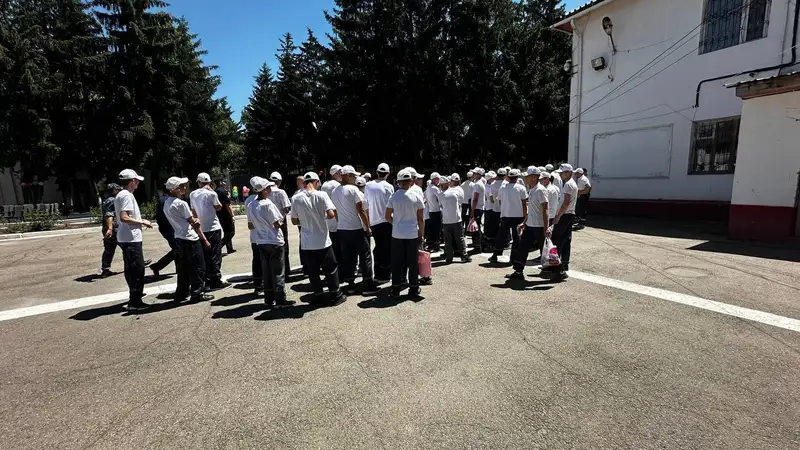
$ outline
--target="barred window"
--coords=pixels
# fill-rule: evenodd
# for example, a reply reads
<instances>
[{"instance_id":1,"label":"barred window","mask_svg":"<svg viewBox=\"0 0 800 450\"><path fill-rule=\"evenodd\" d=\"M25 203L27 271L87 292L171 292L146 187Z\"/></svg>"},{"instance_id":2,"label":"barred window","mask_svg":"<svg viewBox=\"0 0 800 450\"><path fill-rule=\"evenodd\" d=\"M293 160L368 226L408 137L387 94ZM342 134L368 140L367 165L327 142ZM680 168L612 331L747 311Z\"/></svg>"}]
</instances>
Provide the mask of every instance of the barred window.
<instances>
[{"instance_id":1,"label":"barred window","mask_svg":"<svg viewBox=\"0 0 800 450\"><path fill-rule=\"evenodd\" d=\"M703 32L700 44L700 53L706 53L730 47L765 37L767 33L769 14L771 0L706 0L706 5L703 23Z\"/></svg>"},{"instance_id":2,"label":"barred window","mask_svg":"<svg viewBox=\"0 0 800 450\"><path fill-rule=\"evenodd\" d=\"M732 117L728 118L693 122L693 142L691 152L691 158L689 170L689 174L733 173L735 169L736 155L740 121L740 117Z\"/></svg>"}]
</instances>

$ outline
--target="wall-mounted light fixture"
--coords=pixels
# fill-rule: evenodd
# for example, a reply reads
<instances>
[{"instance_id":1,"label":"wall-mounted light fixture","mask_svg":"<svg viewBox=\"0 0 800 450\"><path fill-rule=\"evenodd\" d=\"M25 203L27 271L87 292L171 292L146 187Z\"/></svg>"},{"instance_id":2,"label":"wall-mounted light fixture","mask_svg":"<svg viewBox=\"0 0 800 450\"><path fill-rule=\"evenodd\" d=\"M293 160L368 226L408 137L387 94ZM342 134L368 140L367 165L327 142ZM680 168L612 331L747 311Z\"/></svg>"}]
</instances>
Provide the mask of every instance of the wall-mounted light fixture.
<instances>
[{"instance_id":1,"label":"wall-mounted light fixture","mask_svg":"<svg viewBox=\"0 0 800 450\"><path fill-rule=\"evenodd\" d=\"M602 70L606 68L606 62L604 57L598 57L591 60L591 64L593 69L597 71L598 71Z\"/></svg>"}]
</instances>

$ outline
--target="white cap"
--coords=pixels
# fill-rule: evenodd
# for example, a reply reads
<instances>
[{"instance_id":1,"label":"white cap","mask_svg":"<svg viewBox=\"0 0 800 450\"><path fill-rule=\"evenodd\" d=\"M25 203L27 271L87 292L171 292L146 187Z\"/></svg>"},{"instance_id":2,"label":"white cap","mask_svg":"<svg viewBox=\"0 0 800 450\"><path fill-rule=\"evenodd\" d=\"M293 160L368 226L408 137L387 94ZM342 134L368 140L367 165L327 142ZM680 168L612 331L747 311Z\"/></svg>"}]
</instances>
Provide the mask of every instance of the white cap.
<instances>
[{"instance_id":1,"label":"white cap","mask_svg":"<svg viewBox=\"0 0 800 450\"><path fill-rule=\"evenodd\" d=\"M502 168L498 169L496 174L498 175L505 176L507 174L507 170L505 168Z\"/></svg>"},{"instance_id":2,"label":"white cap","mask_svg":"<svg viewBox=\"0 0 800 450\"><path fill-rule=\"evenodd\" d=\"M387 163L382 163L378 165L377 172L380 173L390 173L390 169Z\"/></svg>"},{"instance_id":3,"label":"white cap","mask_svg":"<svg viewBox=\"0 0 800 450\"><path fill-rule=\"evenodd\" d=\"M270 174L270 180L273 181L282 181L282 177L280 173L276 171Z\"/></svg>"},{"instance_id":4,"label":"white cap","mask_svg":"<svg viewBox=\"0 0 800 450\"><path fill-rule=\"evenodd\" d=\"M510 169L508 172L508 176L513 178L521 176L520 175L520 171L517 169Z\"/></svg>"},{"instance_id":5,"label":"white cap","mask_svg":"<svg viewBox=\"0 0 800 450\"><path fill-rule=\"evenodd\" d=\"M539 176L541 178L539 179L545 178L549 179L551 178L551 174L547 172L541 172Z\"/></svg>"},{"instance_id":6,"label":"white cap","mask_svg":"<svg viewBox=\"0 0 800 450\"><path fill-rule=\"evenodd\" d=\"M450 178L446 176L441 176L440 179L440 184L449 184L450 182Z\"/></svg>"},{"instance_id":7,"label":"white cap","mask_svg":"<svg viewBox=\"0 0 800 450\"><path fill-rule=\"evenodd\" d=\"M441 175L437 172L432 172L430 176L431 179L441 178Z\"/></svg>"},{"instance_id":8,"label":"white cap","mask_svg":"<svg viewBox=\"0 0 800 450\"><path fill-rule=\"evenodd\" d=\"M488 171L490 172L486 173L487 178L496 178L497 176L497 174L493 171Z\"/></svg>"},{"instance_id":9,"label":"white cap","mask_svg":"<svg viewBox=\"0 0 800 450\"><path fill-rule=\"evenodd\" d=\"M198 174L197 179L196 181L200 183L209 183L211 182L211 178L209 174L204 172Z\"/></svg>"},{"instance_id":10,"label":"white cap","mask_svg":"<svg viewBox=\"0 0 800 450\"><path fill-rule=\"evenodd\" d=\"M454 173L449 177L451 181L460 181L460 175L456 173Z\"/></svg>"},{"instance_id":11,"label":"white cap","mask_svg":"<svg viewBox=\"0 0 800 450\"><path fill-rule=\"evenodd\" d=\"M473 172L481 176L485 175L485 170L482 168L478 167L478 168L473 169Z\"/></svg>"},{"instance_id":12,"label":"white cap","mask_svg":"<svg viewBox=\"0 0 800 450\"><path fill-rule=\"evenodd\" d=\"M418 179L422 179L425 178L425 174L420 174L422 173L415 172L414 176Z\"/></svg>"},{"instance_id":13,"label":"white cap","mask_svg":"<svg viewBox=\"0 0 800 450\"><path fill-rule=\"evenodd\" d=\"M344 175L354 175L358 176L362 175L360 173L356 171L354 167L350 165L346 165L341 168L341 174Z\"/></svg>"},{"instance_id":14,"label":"white cap","mask_svg":"<svg viewBox=\"0 0 800 450\"><path fill-rule=\"evenodd\" d=\"M318 181L320 180L319 177L316 172L311 171L304 174L303 179L305 182L317 180Z\"/></svg>"},{"instance_id":15,"label":"white cap","mask_svg":"<svg viewBox=\"0 0 800 450\"><path fill-rule=\"evenodd\" d=\"M264 190L268 187L276 185L274 183L261 177L254 177L251 179L251 183L255 192L260 192Z\"/></svg>"},{"instance_id":16,"label":"white cap","mask_svg":"<svg viewBox=\"0 0 800 450\"><path fill-rule=\"evenodd\" d=\"M535 175L539 175L541 174L541 170L538 167L534 166L530 166L527 168L526 175L531 176Z\"/></svg>"},{"instance_id":17,"label":"white cap","mask_svg":"<svg viewBox=\"0 0 800 450\"><path fill-rule=\"evenodd\" d=\"M363 178L367 179L371 179L372 177L370 173L369 172L362 174Z\"/></svg>"},{"instance_id":18,"label":"white cap","mask_svg":"<svg viewBox=\"0 0 800 450\"><path fill-rule=\"evenodd\" d=\"M145 178L137 174L134 170L130 169L125 169L119 173L118 178L121 180L129 180L136 179L141 181Z\"/></svg>"},{"instance_id":19,"label":"white cap","mask_svg":"<svg viewBox=\"0 0 800 450\"><path fill-rule=\"evenodd\" d=\"M549 169L545 169L547 168L543 166L538 166L540 167L536 167L538 168L540 172L545 172Z\"/></svg>"},{"instance_id":20,"label":"white cap","mask_svg":"<svg viewBox=\"0 0 800 450\"><path fill-rule=\"evenodd\" d=\"M552 164L547 164L545 167L546 170L548 171L552 171L554 167Z\"/></svg>"},{"instance_id":21,"label":"white cap","mask_svg":"<svg viewBox=\"0 0 800 450\"><path fill-rule=\"evenodd\" d=\"M569 164L561 164L560 168L558 169L562 172L573 172L573 167Z\"/></svg>"},{"instance_id":22,"label":"white cap","mask_svg":"<svg viewBox=\"0 0 800 450\"><path fill-rule=\"evenodd\" d=\"M468 176L466 177L471 177L475 174L474 173L473 171L468 171L466 175Z\"/></svg>"},{"instance_id":23,"label":"white cap","mask_svg":"<svg viewBox=\"0 0 800 450\"><path fill-rule=\"evenodd\" d=\"M579 168L575 170L575 173L579 175L583 175L584 174L584 170L581 168Z\"/></svg>"},{"instance_id":24,"label":"white cap","mask_svg":"<svg viewBox=\"0 0 800 450\"><path fill-rule=\"evenodd\" d=\"M174 176L169 178L165 184L166 189L171 191L172 190L176 189L182 185L188 183L189 179L187 178L182 178Z\"/></svg>"},{"instance_id":25,"label":"white cap","mask_svg":"<svg viewBox=\"0 0 800 450\"><path fill-rule=\"evenodd\" d=\"M355 184L356 186L361 187L365 186L366 184L366 179L362 176L358 176L356 179Z\"/></svg>"},{"instance_id":26,"label":"white cap","mask_svg":"<svg viewBox=\"0 0 800 450\"><path fill-rule=\"evenodd\" d=\"M330 175L334 175L342 170L342 166L336 164L332 166L331 167L329 171Z\"/></svg>"},{"instance_id":27,"label":"white cap","mask_svg":"<svg viewBox=\"0 0 800 450\"><path fill-rule=\"evenodd\" d=\"M413 176L411 172L405 169L404 169L397 173L397 180L400 181L406 181L411 180Z\"/></svg>"}]
</instances>

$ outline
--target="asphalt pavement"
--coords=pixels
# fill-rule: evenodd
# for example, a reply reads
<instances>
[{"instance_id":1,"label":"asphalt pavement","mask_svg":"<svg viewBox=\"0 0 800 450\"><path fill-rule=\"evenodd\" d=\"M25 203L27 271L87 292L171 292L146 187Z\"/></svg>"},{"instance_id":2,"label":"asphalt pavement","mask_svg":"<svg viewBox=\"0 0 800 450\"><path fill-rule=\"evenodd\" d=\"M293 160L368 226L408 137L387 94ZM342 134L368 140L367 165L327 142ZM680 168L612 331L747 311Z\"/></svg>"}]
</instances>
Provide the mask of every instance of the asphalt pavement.
<instances>
[{"instance_id":1,"label":"asphalt pavement","mask_svg":"<svg viewBox=\"0 0 800 450\"><path fill-rule=\"evenodd\" d=\"M528 267L526 282L506 282L507 265L492 265L478 255L471 264L434 265L434 286L424 287L422 300L354 296L336 308L316 309L301 301L308 292L307 281L292 282L288 294L299 304L286 310L265 310L242 276L210 302L174 307L152 295L145 299L159 305L144 314L130 315L123 310L125 287L123 276L96 279L102 248L99 232L0 243L0 313L34 307L32 316L0 321L0 447L11 449L232 449L255 448L349 449L656 448L792 449L800 447L800 334L795 327L800 316L800 267L797 250L727 242L702 230L677 230L661 224L625 222L625 228L603 223L575 234L571 279L558 285L536 276L538 269ZM242 275L251 269L247 232L239 232L234 241L238 252L224 257L223 272ZM47 313L48 304L106 295L105 303ZM156 230L145 232L145 257L158 259L168 248ZM171 265L161 279L150 277L148 287L175 283ZM298 265L296 228L290 230L293 265ZM123 268L119 253L113 269Z\"/></svg>"}]
</instances>

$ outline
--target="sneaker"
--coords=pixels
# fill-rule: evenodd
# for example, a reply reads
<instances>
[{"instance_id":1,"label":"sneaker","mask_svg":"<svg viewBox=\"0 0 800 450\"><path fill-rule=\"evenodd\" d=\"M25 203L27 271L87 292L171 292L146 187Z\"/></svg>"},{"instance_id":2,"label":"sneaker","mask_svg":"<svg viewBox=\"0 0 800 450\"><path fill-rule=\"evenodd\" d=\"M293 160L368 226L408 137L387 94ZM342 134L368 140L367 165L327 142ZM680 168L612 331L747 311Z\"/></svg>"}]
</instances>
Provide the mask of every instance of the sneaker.
<instances>
[{"instance_id":1,"label":"sneaker","mask_svg":"<svg viewBox=\"0 0 800 450\"><path fill-rule=\"evenodd\" d=\"M508 275L506 275L506 278L510 280L525 280L524 274L521 272L514 271L514 272Z\"/></svg>"},{"instance_id":2,"label":"sneaker","mask_svg":"<svg viewBox=\"0 0 800 450\"><path fill-rule=\"evenodd\" d=\"M390 292L391 297L396 299L401 297L402 288L400 287L396 287L391 289L391 294Z\"/></svg>"},{"instance_id":3,"label":"sneaker","mask_svg":"<svg viewBox=\"0 0 800 450\"><path fill-rule=\"evenodd\" d=\"M453 260L451 259L445 260L445 263L448 264L452 264L453 262Z\"/></svg>"},{"instance_id":4,"label":"sneaker","mask_svg":"<svg viewBox=\"0 0 800 450\"><path fill-rule=\"evenodd\" d=\"M257 294L262 294L264 291L263 286L255 286L254 289L254 294L259 295Z\"/></svg>"},{"instance_id":5,"label":"sneaker","mask_svg":"<svg viewBox=\"0 0 800 450\"><path fill-rule=\"evenodd\" d=\"M351 281L341 288L347 295L351 295L356 294L358 293L357 288L355 281Z\"/></svg>"},{"instance_id":6,"label":"sneaker","mask_svg":"<svg viewBox=\"0 0 800 450\"><path fill-rule=\"evenodd\" d=\"M421 295L421 291L420 287L411 287L409 290L409 294L408 292L409 297L416 298L420 297Z\"/></svg>"},{"instance_id":7,"label":"sneaker","mask_svg":"<svg viewBox=\"0 0 800 450\"><path fill-rule=\"evenodd\" d=\"M362 295L368 295L366 296L378 294L382 289L373 281L367 281L362 284L361 291Z\"/></svg>"},{"instance_id":8,"label":"sneaker","mask_svg":"<svg viewBox=\"0 0 800 450\"><path fill-rule=\"evenodd\" d=\"M344 293L340 292L339 293L332 296L332 298L328 304L328 306L332 307L337 306L343 303L347 300L347 296Z\"/></svg>"},{"instance_id":9,"label":"sneaker","mask_svg":"<svg viewBox=\"0 0 800 450\"><path fill-rule=\"evenodd\" d=\"M498 261L498 256L495 254L493 254L488 260L489 263L497 263Z\"/></svg>"},{"instance_id":10,"label":"sneaker","mask_svg":"<svg viewBox=\"0 0 800 450\"><path fill-rule=\"evenodd\" d=\"M237 250L233 249L229 249L231 250L227 250L226 254L231 254L236 253Z\"/></svg>"},{"instance_id":11,"label":"sneaker","mask_svg":"<svg viewBox=\"0 0 800 450\"><path fill-rule=\"evenodd\" d=\"M472 262L472 258L469 256L465 256L461 258L461 262L464 263L470 263Z\"/></svg>"},{"instance_id":12,"label":"sneaker","mask_svg":"<svg viewBox=\"0 0 800 450\"><path fill-rule=\"evenodd\" d=\"M210 285L210 289L213 290L219 290L227 288L231 286L231 283L229 282L222 281L221 283L215 284Z\"/></svg>"},{"instance_id":13,"label":"sneaker","mask_svg":"<svg viewBox=\"0 0 800 450\"><path fill-rule=\"evenodd\" d=\"M284 300L283 301L279 301L274 303L274 308L286 308L291 306L295 304L295 301Z\"/></svg>"},{"instance_id":14,"label":"sneaker","mask_svg":"<svg viewBox=\"0 0 800 450\"><path fill-rule=\"evenodd\" d=\"M190 300L192 302L198 302L209 301L214 300L214 296L210 294L202 294L200 295L195 297L191 297Z\"/></svg>"},{"instance_id":15,"label":"sneaker","mask_svg":"<svg viewBox=\"0 0 800 450\"><path fill-rule=\"evenodd\" d=\"M132 302L134 303L129 302L126 306L126 310L129 311L135 312L136 311L140 311L148 309L151 305L147 304L143 302L139 301L140 302Z\"/></svg>"},{"instance_id":16,"label":"sneaker","mask_svg":"<svg viewBox=\"0 0 800 450\"><path fill-rule=\"evenodd\" d=\"M111 277L112 276L117 274L108 269L106 269L101 271L100 277L103 278Z\"/></svg>"},{"instance_id":17,"label":"sneaker","mask_svg":"<svg viewBox=\"0 0 800 450\"><path fill-rule=\"evenodd\" d=\"M559 271L551 280L555 282L561 282L567 280L569 277L567 273L563 271Z\"/></svg>"},{"instance_id":18,"label":"sneaker","mask_svg":"<svg viewBox=\"0 0 800 450\"><path fill-rule=\"evenodd\" d=\"M144 261L144 267L147 267L151 265L152 261L151 259L148 259Z\"/></svg>"},{"instance_id":19,"label":"sneaker","mask_svg":"<svg viewBox=\"0 0 800 450\"><path fill-rule=\"evenodd\" d=\"M381 285L386 284L390 282L390 279L385 279L377 278L373 280L376 285Z\"/></svg>"},{"instance_id":20,"label":"sneaker","mask_svg":"<svg viewBox=\"0 0 800 450\"><path fill-rule=\"evenodd\" d=\"M151 269L153 274L155 277L159 277L160 275L160 270L152 267L149 268Z\"/></svg>"},{"instance_id":21,"label":"sneaker","mask_svg":"<svg viewBox=\"0 0 800 450\"><path fill-rule=\"evenodd\" d=\"M429 286L433 284L432 278L428 277L424 278L421 278L418 283L422 286Z\"/></svg>"}]
</instances>

